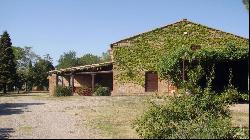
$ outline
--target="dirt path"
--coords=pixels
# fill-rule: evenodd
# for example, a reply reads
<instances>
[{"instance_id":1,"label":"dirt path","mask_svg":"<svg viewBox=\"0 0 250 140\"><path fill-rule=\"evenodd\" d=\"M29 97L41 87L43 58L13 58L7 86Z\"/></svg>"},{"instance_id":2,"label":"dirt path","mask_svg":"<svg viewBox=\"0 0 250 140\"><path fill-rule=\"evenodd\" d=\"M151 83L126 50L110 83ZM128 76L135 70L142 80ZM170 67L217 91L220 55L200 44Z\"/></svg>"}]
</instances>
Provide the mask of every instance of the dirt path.
<instances>
[{"instance_id":1,"label":"dirt path","mask_svg":"<svg viewBox=\"0 0 250 140\"><path fill-rule=\"evenodd\" d=\"M101 136L98 133L85 126L83 120L82 115L80 116L78 115L77 110L72 110L71 107L77 107L81 101L79 98L73 101L66 101L55 99L49 100L43 99L39 99L39 94L36 98L36 94L30 96L6 97L0 97L0 139L5 138L33 138L31 139L40 138L56 138L60 139L73 138L97 138Z\"/></svg>"},{"instance_id":2,"label":"dirt path","mask_svg":"<svg viewBox=\"0 0 250 140\"><path fill-rule=\"evenodd\" d=\"M54 138L59 139L77 139L77 138L81 139L110 138L134 139L139 138L135 130L131 128L131 123L147 108L145 102L147 100L147 96L116 96L100 97L96 96L86 97L82 96L60 97L50 97L45 93L31 93L33 94L13 95L6 97L0 96L0 139L8 138L15 139L21 139L25 138L32 139L50 139ZM239 104L231 106L233 122L234 126L241 126L248 127L249 123L249 104Z\"/></svg>"}]
</instances>

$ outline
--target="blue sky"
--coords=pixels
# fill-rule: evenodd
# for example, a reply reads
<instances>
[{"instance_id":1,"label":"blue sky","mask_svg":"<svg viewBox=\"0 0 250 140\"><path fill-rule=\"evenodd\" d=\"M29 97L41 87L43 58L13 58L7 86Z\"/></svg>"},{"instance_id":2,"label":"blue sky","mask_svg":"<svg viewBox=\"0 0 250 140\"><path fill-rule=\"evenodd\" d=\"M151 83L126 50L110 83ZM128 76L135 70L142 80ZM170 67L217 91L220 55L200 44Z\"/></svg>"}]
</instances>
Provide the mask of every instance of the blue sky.
<instances>
[{"instance_id":1,"label":"blue sky","mask_svg":"<svg viewBox=\"0 0 250 140\"><path fill-rule=\"evenodd\" d=\"M202 24L218 29L248 38L249 38L249 15L241 0L0 0L0 28L1 34L5 29L10 33L13 45L22 47L25 46L31 46L35 52L41 56L49 53L53 59L53 64L56 65L60 55L71 50L75 50L78 56L88 53L99 55L109 49L110 44L125 38L169 24L176 22L184 18Z\"/></svg>"}]
</instances>

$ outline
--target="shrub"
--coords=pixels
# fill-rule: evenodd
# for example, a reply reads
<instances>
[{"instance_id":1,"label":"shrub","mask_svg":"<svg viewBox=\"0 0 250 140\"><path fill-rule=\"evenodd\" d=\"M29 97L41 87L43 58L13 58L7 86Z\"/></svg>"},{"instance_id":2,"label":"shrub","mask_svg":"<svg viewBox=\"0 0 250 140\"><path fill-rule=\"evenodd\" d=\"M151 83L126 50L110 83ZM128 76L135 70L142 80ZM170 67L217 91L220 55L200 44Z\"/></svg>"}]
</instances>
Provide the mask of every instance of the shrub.
<instances>
[{"instance_id":1,"label":"shrub","mask_svg":"<svg viewBox=\"0 0 250 140\"><path fill-rule=\"evenodd\" d=\"M229 103L233 103L227 98L234 99L235 91L231 90L227 91L229 96L222 95L224 94L219 95L212 91L211 90L211 80L210 78L207 88L203 89L199 88L192 89L190 95L187 95L185 91L183 91L182 96L176 97L169 97L169 101L162 104L157 104L151 101L151 105L147 111L133 123L133 126L139 135L144 138L149 139L211 139L243 138L248 137L247 134L232 127L230 115L230 111L228 107Z\"/></svg>"},{"instance_id":2,"label":"shrub","mask_svg":"<svg viewBox=\"0 0 250 140\"><path fill-rule=\"evenodd\" d=\"M221 98L226 102L230 104L235 103L239 101L240 95L238 91L236 89L232 88L227 88L223 93L222 91L222 95Z\"/></svg>"},{"instance_id":3,"label":"shrub","mask_svg":"<svg viewBox=\"0 0 250 140\"><path fill-rule=\"evenodd\" d=\"M245 102L248 103L249 101L249 94L247 93L243 93L239 92L236 88L232 88L231 87L227 88L224 92L221 93L222 95L223 100L226 100L224 101L230 103L228 104L237 103L241 103Z\"/></svg>"},{"instance_id":4,"label":"shrub","mask_svg":"<svg viewBox=\"0 0 250 140\"><path fill-rule=\"evenodd\" d=\"M110 91L108 87L103 87L99 85L97 85L95 89L95 93L94 91L93 95L98 96L110 96Z\"/></svg>"},{"instance_id":5,"label":"shrub","mask_svg":"<svg viewBox=\"0 0 250 140\"><path fill-rule=\"evenodd\" d=\"M241 94L241 100L243 100L245 102L249 102L249 94L247 93L243 94Z\"/></svg>"},{"instance_id":6,"label":"shrub","mask_svg":"<svg viewBox=\"0 0 250 140\"><path fill-rule=\"evenodd\" d=\"M79 94L77 95L86 96L91 96L92 94L92 89L85 86L83 87L78 87L75 89L75 93Z\"/></svg>"},{"instance_id":7,"label":"shrub","mask_svg":"<svg viewBox=\"0 0 250 140\"><path fill-rule=\"evenodd\" d=\"M72 91L70 87L57 86L55 89L54 96L58 96L56 97L63 96L71 96L72 95Z\"/></svg>"}]
</instances>

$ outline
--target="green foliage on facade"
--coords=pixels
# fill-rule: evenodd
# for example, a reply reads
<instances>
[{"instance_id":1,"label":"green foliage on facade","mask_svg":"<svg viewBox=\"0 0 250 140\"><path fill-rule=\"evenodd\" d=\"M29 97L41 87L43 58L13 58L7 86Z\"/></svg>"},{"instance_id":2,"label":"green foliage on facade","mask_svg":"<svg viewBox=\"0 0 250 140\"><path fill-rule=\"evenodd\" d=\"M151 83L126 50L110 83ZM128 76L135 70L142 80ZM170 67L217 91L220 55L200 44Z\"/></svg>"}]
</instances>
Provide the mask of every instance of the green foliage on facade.
<instances>
[{"instance_id":1,"label":"green foliage on facade","mask_svg":"<svg viewBox=\"0 0 250 140\"><path fill-rule=\"evenodd\" d=\"M223 60L240 59L247 56L249 44L247 39L217 30L198 24L187 21L181 21L162 28L159 28L150 32L147 32L140 35L117 43L117 44L122 43L118 46L113 46L113 54L115 63L113 68L118 72L115 78L118 82L123 83L131 82L136 84L143 85L145 81L144 77L145 71L157 71L170 73L167 71L171 69L176 74L171 74L172 78L171 80L175 79L179 79L179 77L173 77L180 73L181 65L178 64L186 52L188 59L199 59L203 61L208 59L217 60L215 59ZM202 49L190 55L191 49L189 48L193 45L201 46ZM162 63L165 67L165 69L162 68ZM165 70L164 72L161 70Z\"/></svg>"},{"instance_id":2,"label":"green foliage on facade","mask_svg":"<svg viewBox=\"0 0 250 140\"><path fill-rule=\"evenodd\" d=\"M201 77L205 76L205 72L203 71L209 71L214 63L223 62L235 61L240 60L245 60L249 58L248 53L249 51L247 46L240 46L236 47L236 44L229 43L225 45L227 46L212 48L214 47L204 47L198 50L194 51L189 48L191 47L178 47L171 50L164 55L160 60L160 62L158 66L158 70L164 78L164 76L166 76L178 86L181 86L183 81L182 76L182 64L184 60L185 62L185 71L187 74L187 79L190 79L190 76L198 76L196 79L196 83ZM194 70L198 68L196 67L198 67L202 68L198 70ZM191 75L192 71L195 74Z\"/></svg>"}]
</instances>

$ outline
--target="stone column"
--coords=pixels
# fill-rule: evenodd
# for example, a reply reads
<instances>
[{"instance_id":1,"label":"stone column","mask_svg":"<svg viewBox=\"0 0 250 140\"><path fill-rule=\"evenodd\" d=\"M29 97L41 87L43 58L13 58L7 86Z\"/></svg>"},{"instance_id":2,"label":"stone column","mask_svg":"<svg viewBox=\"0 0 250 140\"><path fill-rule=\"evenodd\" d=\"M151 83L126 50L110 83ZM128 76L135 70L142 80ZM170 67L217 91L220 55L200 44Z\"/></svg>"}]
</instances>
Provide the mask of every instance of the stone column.
<instances>
[{"instance_id":1,"label":"stone column","mask_svg":"<svg viewBox=\"0 0 250 140\"><path fill-rule=\"evenodd\" d=\"M95 85L95 75L97 74L91 74L92 80L92 93L94 91Z\"/></svg>"},{"instance_id":2,"label":"stone column","mask_svg":"<svg viewBox=\"0 0 250 140\"><path fill-rule=\"evenodd\" d=\"M71 73L70 79L72 80L70 80L72 89L72 93L74 93L74 75L75 74Z\"/></svg>"}]
</instances>

